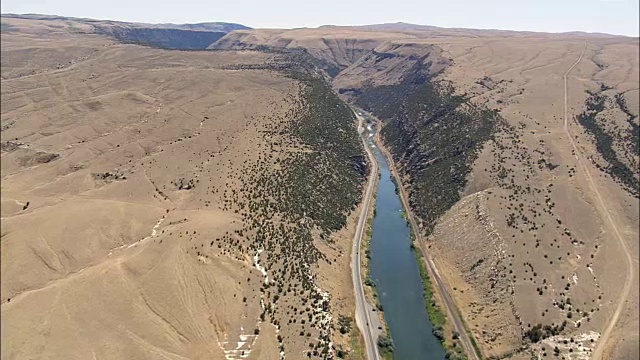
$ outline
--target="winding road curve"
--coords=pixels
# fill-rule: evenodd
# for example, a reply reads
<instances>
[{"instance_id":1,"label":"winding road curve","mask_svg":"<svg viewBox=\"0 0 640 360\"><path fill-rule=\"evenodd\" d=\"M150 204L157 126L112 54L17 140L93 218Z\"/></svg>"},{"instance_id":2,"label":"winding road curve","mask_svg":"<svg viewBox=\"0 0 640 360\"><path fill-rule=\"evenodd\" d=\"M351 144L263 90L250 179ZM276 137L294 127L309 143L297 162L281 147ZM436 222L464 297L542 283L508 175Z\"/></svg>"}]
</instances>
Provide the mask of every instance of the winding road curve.
<instances>
[{"instance_id":1,"label":"winding road curve","mask_svg":"<svg viewBox=\"0 0 640 360\"><path fill-rule=\"evenodd\" d=\"M590 189L596 196L600 214L603 220L608 226L612 232L626 256L628 270L624 285L620 293L617 306L608 323L606 328L596 346L592 355L592 360L599 360L603 358L608 341L623 310L631 290L634 273L634 262L629 248L621 235L617 225L595 183L581 153L574 140L569 128L568 117L568 89L567 78L569 74L582 59L586 51L587 45L586 42L582 51L579 57L575 62L563 75L564 91L564 131L570 142L579 166L588 181Z\"/></svg>"},{"instance_id":2,"label":"winding road curve","mask_svg":"<svg viewBox=\"0 0 640 360\"><path fill-rule=\"evenodd\" d=\"M352 276L356 298L356 323L364 339L368 360L381 360L377 345L377 338L380 332L378 328L379 319L377 318L378 314L373 311L373 307L366 300L362 281L361 268L361 244L370 206L372 195L377 181L378 169L378 165L376 160L367 143L365 136L361 136L363 144L372 165L365 194L363 200L361 212L358 221L353 243L352 256L351 260ZM359 115L357 115L359 122L359 129L362 128L363 120ZM372 322L371 314L375 316Z\"/></svg>"}]
</instances>

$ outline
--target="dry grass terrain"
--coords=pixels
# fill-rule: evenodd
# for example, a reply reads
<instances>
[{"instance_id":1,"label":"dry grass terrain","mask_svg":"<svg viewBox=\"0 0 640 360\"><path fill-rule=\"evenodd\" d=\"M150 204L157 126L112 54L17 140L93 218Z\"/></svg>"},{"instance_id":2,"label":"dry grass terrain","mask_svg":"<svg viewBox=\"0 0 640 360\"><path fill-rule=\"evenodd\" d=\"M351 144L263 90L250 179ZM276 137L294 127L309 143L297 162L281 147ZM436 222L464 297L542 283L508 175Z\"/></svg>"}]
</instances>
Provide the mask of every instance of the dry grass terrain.
<instances>
[{"instance_id":1,"label":"dry grass terrain","mask_svg":"<svg viewBox=\"0 0 640 360\"><path fill-rule=\"evenodd\" d=\"M590 39L572 40L534 39L507 41L499 39L471 49L467 44L442 44L455 64L441 75L474 102L499 111L505 123L492 140L487 143L474 164L462 200L443 216L433 233L433 256L449 272L451 287L468 322L485 354L499 356L517 351L523 334L528 337L548 337L531 348L537 358L553 354L568 358L589 358L600 336L609 325L620 300L626 304L613 336L607 339L605 358L623 359L638 356L637 261L638 246L637 141L628 137L638 125L638 106L632 104L638 99L638 39ZM605 126L621 130L615 137L623 145L616 149L617 156L634 169L635 195L594 165L604 162L595 145L594 136L589 136L575 118L584 110L589 91L598 93L604 85L610 97L608 105L612 110L601 119ZM569 129L576 138L589 172L595 177L595 188L602 193L632 257L630 263L600 207L594 189L577 160L563 127L563 75L579 57L586 45L584 56L568 78L568 101ZM628 100L632 123L612 100L618 93ZM537 331L536 324L552 326L551 331ZM630 292L624 293L627 282L633 284ZM468 252L469 248L484 250Z\"/></svg>"},{"instance_id":2,"label":"dry grass terrain","mask_svg":"<svg viewBox=\"0 0 640 360\"><path fill-rule=\"evenodd\" d=\"M454 65L442 74L473 101L498 110L506 123L491 142L487 143L474 164L462 201L446 214L434 232L434 257L442 260L444 268L453 265L452 278L469 322L489 355L499 355L516 348L522 331L528 331L537 324L566 326L560 335L552 336L533 348L536 355L552 354L559 342L559 355L568 358L588 357L600 335L607 327L629 280L632 284L621 319L610 338L604 358L625 358L637 356L638 335L637 318L638 194L628 190L603 170L607 165L594 145L594 139L576 119L583 112L588 94L602 91L609 96L606 113L599 115L603 125L614 129L615 153L634 173L635 185L638 180L637 166L638 162L637 139L628 137L638 126L638 39L558 39L550 38L515 41L493 40L470 50L467 44L442 44L443 48L452 55ZM632 256L631 264L600 207L598 198L584 171L579 164L564 129L562 76L580 56L586 46L584 56L568 76L568 127L577 142L588 169ZM623 96L633 119L619 109L613 100L618 93ZM469 246L486 252L467 252ZM629 265L632 269L633 278L629 278ZM504 288L495 284L507 281ZM493 289L503 288L502 295ZM505 307L513 312L505 314Z\"/></svg>"},{"instance_id":3,"label":"dry grass terrain","mask_svg":"<svg viewBox=\"0 0 640 360\"><path fill-rule=\"evenodd\" d=\"M275 190L284 189L278 179L288 179L291 164L316 150L290 134L290 121L303 118L310 104L304 81L267 69L264 64L280 61L278 55L249 51L190 52L161 50L117 43L72 20L31 20L2 18L2 237L2 358L99 359L271 359L315 357L351 345L348 328L345 335L337 331L339 318L351 318L354 308L348 261L354 221L347 218L339 231L327 231L323 237L314 217L303 215L293 222L290 210L274 211L276 198L279 206L297 205ZM317 202L306 209L316 213L323 202ZM359 196L359 180L352 183L355 197ZM348 117L344 126L355 126Z\"/></svg>"},{"instance_id":4,"label":"dry grass terrain","mask_svg":"<svg viewBox=\"0 0 640 360\"><path fill-rule=\"evenodd\" d=\"M587 91L598 92L604 85L609 96L607 113L600 119L605 125L618 131L616 153L636 173L632 176L637 185L638 142L628 137L638 125L638 41L623 39L543 39L468 41L426 41L427 46L437 45L453 64L438 77L452 83L458 93L467 95L472 103L498 110L505 122L485 146L474 163L460 201L439 220L431 235L432 256L443 270L459 307L484 354L491 357L517 353L524 336L535 336L536 324L548 325L560 331L538 333L550 336L531 347L534 356L543 357L556 353L565 358L588 358L621 300L627 304L606 348L605 358L623 359L638 356L637 262L638 244L638 195L628 191L594 164L604 164L593 140L575 118L584 111ZM568 78L569 128L576 138L584 159L589 159L588 170L595 178L595 186L603 195L633 259L630 263L599 208L598 199L577 161L567 136L563 131L563 75L578 58L586 45L585 55ZM617 94L622 94L633 117L631 121L612 101ZM626 281L633 284L627 298L622 300ZM629 278L629 265L632 269L633 278ZM526 350L520 356L529 358Z\"/></svg>"}]
</instances>

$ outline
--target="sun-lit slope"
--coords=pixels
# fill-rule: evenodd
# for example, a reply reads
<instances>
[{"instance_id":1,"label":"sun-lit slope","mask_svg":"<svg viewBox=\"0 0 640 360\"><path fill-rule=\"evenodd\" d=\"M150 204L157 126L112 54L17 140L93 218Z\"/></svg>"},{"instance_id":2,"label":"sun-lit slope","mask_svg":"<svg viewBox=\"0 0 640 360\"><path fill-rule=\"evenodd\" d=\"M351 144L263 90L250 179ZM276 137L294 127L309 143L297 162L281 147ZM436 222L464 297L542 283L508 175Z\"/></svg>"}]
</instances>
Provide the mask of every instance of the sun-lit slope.
<instances>
[{"instance_id":1,"label":"sun-lit slope","mask_svg":"<svg viewBox=\"0 0 640 360\"><path fill-rule=\"evenodd\" d=\"M633 91L638 88L638 39L613 38L578 41L533 41L510 44L496 42L488 46L495 59L493 66L482 56L470 54L467 58L471 64L461 66L457 76L452 68L452 77L461 76L476 62L489 79L480 80L476 91L483 94L475 98L498 110L512 127L503 129L476 162L470 187L479 190L485 188L487 177L493 178L493 184L503 182L486 200L498 232L510 248L511 258L508 262L515 291L515 308L525 329L538 323L556 325L568 320L572 334L604 333L624 291L627 278L628 266L637 267L637 262L628 264L623 251L601 209L594 188L606 199L605 206L613 213L614 225L624 234L623 239L633 253L637 253L638 223L637 166L630 165L631 179L625 184L611 170L614 161L637 165L638 158L637 147L638 109L633 100ZM583 158L595 182L594 187L577 161L564 129L562 76L579 57L584 48L584 56L568 77L568 97L569 129L577 141ZM638 348L638 328L622 320L616 328L617 333L606 341L619 352L606 355L615 358L627 358L629 349ZM605 131L593 132L577 116L585 111L587 98L594 97L587 92L603 97L607 111L598 115L597 125ZM624 313L626 318L637 319L637 307L629 306ZM636 285L625 300L630 304L636 302L638 289ZM512 57L520 53L510 69L504 69L504 59ZM541 341L547 344L542 352L553 352L553 339ZM504 169L510 185L495 178ZM627 104L632 117L620 110L620 104ZM614 101L617 95L629 100ZM494 158L488 164L485 156ZM570 300L571 306L563 305Z\"/></svg>"},{"instance_id":2,"label":"sun-lit slope","mask_svg":"<svg viewBox=\"0 0 640 360\"><path fill-rule=\"evenodd\" d=\"M257 155L251 151L259 140L253 124L267 114L273 115L283 111L271 108L296 92L295 81L266 71L237 71L225 69L230 65L263 63L268 56L257 53L174 53L131 46L116 45L92 48L94 56L67 67L3 81L2 88L2 296L3 359L44 357L64 359L108 358L119 359L195 358L220 359L245 353L252 358L280 358L274 326L259 326L261 309L258 291L264 279L251 257L229 256L223 246L197 254L193 242L208 244L240 226L240 217L219 208L231 162L240 166L243 160ZM49 54L73 59L74 51L58 53L56 40L74 42L75 35L62 32L59 37L51 36L48 45L26 41L23 36L3 35L3 61L17 64L24 55L24 48L31 46L38 50L25 57L21 69L46 70ZM259 327L263 338L253 332Z\"/></svg>"},{"instance_id":3,"label":"sun-lit slope","mask_svg":"<svg viewBox=\"0 0 640 360\"><path fill-rule=\"evenodd\" d=\"M102 47L107 46L111 43L108 39L89 34L93 29L88 25L74 24L69 25L62 21L42 21L18 19L1 18L2 28L1 32L3 57L0 61L1 66L0 73L2 80L45 72L51 72L72 66L76 63L96 55Z\"/></svg>"},{"instance_id":4,"label":"sun-lit slope","mask_svg":"<svg viewBox=\"0 0 640 360\"><path fill-rule=\"evenodd\" d=\"M355 210L359 200L366 167L353 114L324 81L311 75L314 71L298 64L293 71L286 55L254 51L173 52L117 43L88 34L78 34L71 24L59 25L43 20L33 24L46 30L48 43L32 41L28 22L3 35L3 59L11 70L2 82L2 358L13 359L46 357L64 359L102 357L117 359L195 358L210 359L277 359L301 356L319 358L352 348L351 334L336 331L338 320L349 322L353 312L348 253ZM92 55L74 62L75 51L58 52L56 45L81 43L85 36L102 43L90 48ZM58 62L70 65L52 69L49 54Z\"/></svg>"},{"instance_id":5,"label":"sun-lit slope","mask_svg":"<svg viewBox=\"0 0 640 360\"><path fill-rule=\"evenodd\" d=\"M134 247L117 250L97 264L38 289L18 296L3 305L2 327L4 332L2 358L46 357L63 359L106 358L112 359L135 358L199 358L203 359L224 358L222 342L228 337L239 339L242 325L247 330L249 341L257 340L253 333L260 310L258 299L250 288L244 285L248 279L260 284L261 276L252 266L222 256L199 260L188 254L192 237L180 230L181 226L164 225L165 235L158 235ZM192 222L188 228L195 229L207 236L219 236L231 220L226 214L202 211L181 213L176 211L174 216L186 216ZM255 345L253 358L260 358L261 346ZM177 241L169 235L171 230L182 235ZM249 299L245 304L240 300L245 297ZM168 222L177 220L169 215ZM278 353L272 348L272 357Z\"/></svg>"},{"instance_id":6,"label":"sun-lit slope","mask_svg":"<svg viewBox=\"0 0 640 360\"><path fill-rule=\"evenodd\" d=\"M69 17L50 15L28 14L2 14L2 33L12 33L19 32L32 35L31 40L47 41L47 36L60 34L75 35L75 39L81 39L77 36L81 34L84 41L91 40L87 35L91 34L99 36L104 36L123 43L131 43L166 49L204 49L230 31L249 28L240 24L216 22L191 24L158 24L123 22L119 21ZM87 48L91 47L91 43L86 44L76 43L70 45ZM2 65L11 65L11 62L3 62ZM38 43L30 43L31 47Z\"/></svg>"},{"instance_id":7,"label":"sun-lit slope","mask_svg":"<svg viewBox=\"0 0 640 360\"><path fill-rule=\"evenodd\" d=\"M445 71L443 78L451 80L459 93L466 93L474 103L498 110L506 123L498 127L494 140L488 142L473 165L462 203L451 209L435 228L432 249L445 270L452 263L456 269L450 275L452 286L471 327L487 354L498 354L516 349L523 333L526 341L550 336L533 347L535 354L551 353L558 343L562 353L589 354L598 338L608 325L625 283L628 266L622 249L614 237L599 209L596 197L578 165L563 127L563 74L579 57L586 41L588 50L569 79L569 119L571 131L576 134L585 159L602 162L593 137L584 135L584 130L574 117L584 110L587 91L600 92L604 84L611 99L637 87L637 41L625 39L549 39L512 41L497 39L476 47L461 43L441 44L451 56L454 65ZM636 197L627 192L603 171L594 166L589 170L596 178L596 187L605 195L628 245L637 253L638 203ZM630 122L620 110L610 112L601 118L607 126L623 129L613 137L632 149L635 141L627 136L638 126L637 117ZM615 347L623 350L613 358L625 358L624 353L637 346L637 327L619 324ZM625 317L638 318L637 309L630 305L625 312ZM562 346L562 342L572 337L585 338L570 346ZM620 49L616 61L606 61L613 49ZM637 298L637 285L627 300L631 305ZM552 329L539 331L535 329L536 324L549 325ZM637 164L637 151L628 161ZM638 115L637 106L629 110ZM510 321L511 326L496 326ZM481 250L468 253L469 248ZM617 107L612 100L608 106Z\"/></svg>"}]
</instances>

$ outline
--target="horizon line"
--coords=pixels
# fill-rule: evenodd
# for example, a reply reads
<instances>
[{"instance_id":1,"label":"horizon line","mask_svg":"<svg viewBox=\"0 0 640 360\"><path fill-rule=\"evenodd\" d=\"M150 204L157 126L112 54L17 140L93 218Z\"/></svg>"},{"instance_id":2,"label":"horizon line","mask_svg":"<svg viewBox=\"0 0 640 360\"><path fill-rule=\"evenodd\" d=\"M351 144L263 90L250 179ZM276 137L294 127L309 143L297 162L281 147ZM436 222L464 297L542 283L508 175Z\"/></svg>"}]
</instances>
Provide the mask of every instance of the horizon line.
<instances>
[{"instance_id":1,"label":"horizon line","mask_svg":"<svg viewBox=\"0 0 640 360\"><path fill-rule=\"evenodd\" d=\"M372 26L397 25L402 24L410 26L426 27L430 27L438 29L457 30L501 31L507 32L526 33L551 34L559 35L568 34L602 35L632 38L640 38L640 33L633 35L608 33L595 31L579 30L558 31L522 30L499 28L461 27L457 26L451 27L432 25L411 23L402 21L375 23L343 25L337 24L324 24L315 26L285 27L273 26L275 27L257 27L229 20L213 21L181 22L152 22L124 20L118 20L107 18L97 18L37 13L0 13L0 17L5 16L32 16L55 17L84 20L107 21L136 24L163 25L163 24L178 25L191 25L217 23L232 24L248 27L252 30L285 30L308 29L319 29L323 27L349 27L354 28Z\"/></svg>"}]
</instances>

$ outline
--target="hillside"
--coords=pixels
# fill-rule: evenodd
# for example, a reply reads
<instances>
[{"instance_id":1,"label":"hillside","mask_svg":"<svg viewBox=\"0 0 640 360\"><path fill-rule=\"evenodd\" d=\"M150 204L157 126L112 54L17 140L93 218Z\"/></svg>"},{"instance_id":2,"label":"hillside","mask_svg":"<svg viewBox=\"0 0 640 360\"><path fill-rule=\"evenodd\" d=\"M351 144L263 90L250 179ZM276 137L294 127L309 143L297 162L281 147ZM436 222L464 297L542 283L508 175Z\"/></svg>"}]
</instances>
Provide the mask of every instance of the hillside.
<instances>
[{"instance_id":1,"label":"hillside","mask_svg":"<svg viewBox=\"0 0 640 360\"><path fill-rule=\"evenodd\" d=\"M305 49L311 55L322 62L322 67L329 75L334 76L355 62L361 57L385 41L395 38L396 34L380 32L356 31L349 29L325 29L321 28L317 30L302 29L286 30L248 30L232 31L214 43L210 45L208 49L262 49L266 48L277 49Z\"/></svg>"},{"instance_id":2,"label":"hillside","mask_svg":"<svg viewBox=\"0 0 640 360\"><path fill-rule=\"evenodd\" d=\"M55 28L62 29L66 28L80 33L106 35L124 43L130 43L166 49L181 49L190 50L205 49L229 32L236 30L246 30L251 28L238 24L217 22L189 24L153 24L122 22L118 21L85 19L47 15L30 14L26 15L14 14L2 14L2 18L10 21L3 21L3 33L12 31L21 24L26 24L27 29L20 29L29 33L38 22L47 24L50 28L47 32Z\"/></svg>"},{"instance_id":3,"label":"hillside","mask_svg":"<svg viewBox=\"0 0 640 360\"><path fill-rule=\"evenodd\" d=\"M170 51L120 43L91 31L83 21L3 19L2 45L1 152L2 358L99 359L254 359L317 358L350 350L356 340L337 331L339 319L350 319L354 311L349 266L354 211L359 204L366 166L353 115L312 68L291 67L289 55L248 51Z\"/></svg>"}]
</instances>

